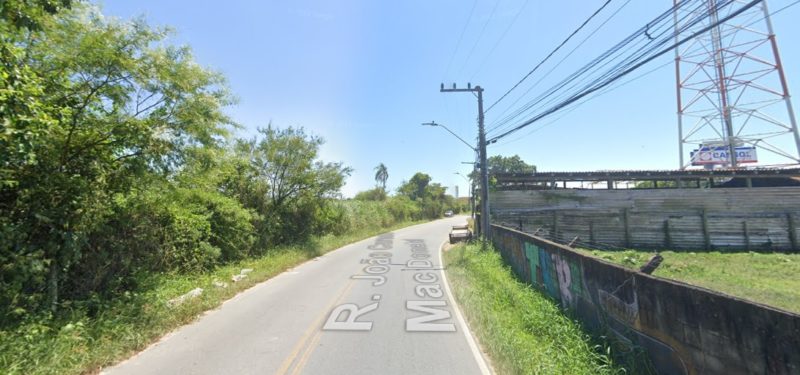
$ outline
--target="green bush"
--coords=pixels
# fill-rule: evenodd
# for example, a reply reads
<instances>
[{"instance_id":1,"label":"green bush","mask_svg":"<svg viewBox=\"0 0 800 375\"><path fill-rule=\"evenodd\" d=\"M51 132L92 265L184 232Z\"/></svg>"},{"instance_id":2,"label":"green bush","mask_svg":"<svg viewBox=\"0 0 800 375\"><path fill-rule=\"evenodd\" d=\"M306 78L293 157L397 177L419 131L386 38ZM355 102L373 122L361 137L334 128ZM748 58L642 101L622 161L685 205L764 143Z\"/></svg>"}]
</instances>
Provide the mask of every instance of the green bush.
<instances>
[{"instance_id":1,"label":"green bush","mask_svg":"<svg viewBox=\"0 0 800 375\"><path fill-rule=\"evenodd\" d=\"M236 201L217 193L192 189L153 188L115 201L112 215L94 231L87 235L88 240L82 251L81 261L75 264L64 277L64 292L61 297L66 301L88 299L92 296L111 296L136 287L136 274L142 272L184 272L206 270L222 263L242 259L249 255L254 241L252 215Z\"/></svg>"},{"instance_id":2,"label":"green bush","mask_svg":"<svg viewBox=\"0 0 800 375\"><path fill-rule=\"evenodd\" d=\"M421 218L421 210L419 206L409 198L402 195L393 197L387 201L387 208L391 215L399 220L412 220Z\"/></svg>"},{"instance_id":3,"label":"green bush","mask_svg":"<svg viewBox=\"0 0 800 375\"><path fill-rule=\"evenodd\" d=\"M210 226L208 244L220 250L220 262L228 262L243 259L251 254L251 250L255 240L253 223L254 215L247 210L236 200L217 193L204 190L191 189L180 192L186 197L182 200L188 206L193 207L196 213L205 216Z\"/></svg>"},{"instance_id":4,"label":"green bush","mask_svg":"<svg viewBox=\"0 0 800 375\"><path fill-rule=\"evenodd\" d=\"M377 187L376 188L364 191L357 193L354 199L360 201L385 201L388 196L386 191L383 188Z\"/></svg>"}]
</instances>

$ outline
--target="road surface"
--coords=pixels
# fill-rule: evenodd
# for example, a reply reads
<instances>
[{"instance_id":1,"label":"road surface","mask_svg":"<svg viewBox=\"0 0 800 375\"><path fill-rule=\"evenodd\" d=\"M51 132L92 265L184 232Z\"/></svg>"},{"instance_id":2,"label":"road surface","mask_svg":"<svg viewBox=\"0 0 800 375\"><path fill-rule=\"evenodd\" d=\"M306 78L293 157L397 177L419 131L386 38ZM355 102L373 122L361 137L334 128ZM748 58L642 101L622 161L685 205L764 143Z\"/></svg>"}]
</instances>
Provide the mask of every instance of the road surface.
<instances>
[{"instance_id":1,"label":"road surface","mask_svg":"<svg viewBox=\"0 0 800 375\"><path fill-rule=\"evenodd\" d=\"M465 224L465 217L456 217L406 228L343 247L281 274L242 293L193 323L182 328L130 359L104 371L109 374L454 374L464 375L488 373L488 369L450 296L440 265L440 248L451 226Z\"/></svg>"}]
</instances>

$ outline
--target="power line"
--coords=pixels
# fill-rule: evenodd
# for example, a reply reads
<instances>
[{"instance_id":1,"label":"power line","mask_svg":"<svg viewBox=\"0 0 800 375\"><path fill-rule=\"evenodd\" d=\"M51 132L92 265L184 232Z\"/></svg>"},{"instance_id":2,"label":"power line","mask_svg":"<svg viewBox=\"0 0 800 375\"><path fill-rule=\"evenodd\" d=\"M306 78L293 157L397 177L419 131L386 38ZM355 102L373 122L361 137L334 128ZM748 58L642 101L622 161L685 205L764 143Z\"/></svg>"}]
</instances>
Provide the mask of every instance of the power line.
<instances>
[{"instance_id":1,"label":"power line","mask_svg":"<svg viewBox=\"0 0 800 375\"><path fill-rule=\"evenodd\" d=\"M454 59L457 52L460 47L464 35L469 25L475 10L478 0L474 0L473 4L470 11L468 18L462 30L455 48L450 58L443 78L444 78L448 75Z\"/></svg>"},{"instance_id":2,"label":"power line","mask_svg":"<svg viewBox=\"0 0 800 375\"><path fill-rule=\"evenodd\" d=\"M581 30L598 14L610 4L611 0L606 0L606 2L599 8L576 29L564 40L541 61L517 83L513 86L496 101L486 109L486 113L490 110L521 84L552 56L570 40L575 35Z\"/></svg>"},{"instance_id":3,"label":"power line","mask_svg":"<svg viewBox=\"0 0 800 375\"><path fill-rule=\"evenodd\" d=\"M626 50L631 50L634 46L630 46L624 51L627 56L622 61L602 75L583 87L585 91L604 81L604 79L615 72L622 71L631 64L640 60L674 37L674 34L666 38L660 38L663 32L658 34L659 41L653 47L652 37L648 31L650 27L664 21L667 17L683 5L677 5L652 21L646 26L642 28L576 72L529 103L516 113L518 114L529 110L538 104L541 108L559 98L555 97L542 104L544 100L560 92L560 98L569 95L559 91L579 78L581 79L569 88L570 90L582 82L587 81L586 72L596 71L605 66L615 59L615 55L624 55L617 53L633 41L640 40L633 45L640 43L642 34L648 35L648 40L644 46L638 48L633 55L628 54ZM692 21L687 23L687 28L693 26L709 16L708 10L703 6L706 12ZM648 50L640 54L643 48L650 46ZM729 0L725 5L730 4L733 0ZM688 2L681 2L687 5Z\"/></svg>"},{"instance_id":4,"label":"power line","mask_svg":"<svg viewBox=\"0 0 800 375\"><path fill-rule=\"evenodd\" d=\"M789 8L798 4L800 4L800 0L797 0L775 11L771 12L770 12L769 16L771 17ZM746 28L767 18L766 15L765 17L761 17L758 19L750 23L746 24L743 28Z\"/></svg>"},{"instance_id":5,"label":"power line","mask_svg":"<svg viewBox=\"0 0 800 375\"><path fill-rule=\"evenodd\" d=\"M570 90L588 79L587 76L605 67L620 56L628 56L598 79L596 77L591 85L596 83L611 72L620 71L638 58L632 58L628 51L638 48L635 53L639 53L644 48L651 44L652 40L641 38L642 34L651 35L647 32L654 33L650 28L664 22L671 13L682 7L687 6L688 2L681 2L681 4L674 6L671 10L664 13L636 32L576 72L570 75L560 83L541 94L536 98L504 119L492 128L495 129L510 121L537 106L542 107L569 94L564 93L570 91L562 89L571 84ZM704 5L698 5L697 9L706 9ZM642 42L646 43L640 47L635 47ZM651 47L648 53L654 51L655 47ZM666 43L663 39L660 44ZM657 35L663 35L663 31ZM698 18L695 22L702 20ZM560 95L554 97L555 93Z\"/></svg>"},{"instance_id":6,"label":"power line","mask_svg":"<svg viewBox=\"0 0 800 375\"><path fill-rule=\"evenodd\" d=\"M499 5L500 0L496 0L489 17L484 24L479 34L465 60L464 63L459 71L459 76L467 64L468 63L476 48L483 36L488 25L491 21Z\"/></svg>"},{"instance_id":7,"label":"power line","mask_svg":"<svg viewBox=\"0 0 800 375\"><path fill-rule=\"evenodd\" d=\"M564 101L540 113L519 125L490 140L495 141L507 136L568 106L592 93L601 89L657 58L719 25L726 22L762 2L764 0L753 0L735 11L686 37L659 51L656 50L672 39L693 27L709 17L710 11L706 11L700 16L689 22L682 28L675 30L674 34L665 38L653 38L650 42L655 40L654 47L637 55L627 59L628 61L619 64ZM734 2L733 0L717 2L717 12ZM664 14L669 15L675 11L675 7ZM645 34L649 28L649 24L644 30ZM586 70L584 66L579 72ZM602 56L608 56L608 52ZM555 89L560 89L563 85ZM614 53L613 48L610 52Z\"/></svg>"},{"instance_id":8,"label":"power line","mask_svg":"<svg viewBox=\"0 0 800 375\"><path fill-rule=\"evenodd\" d=\"M527 137L557 122L576 110L582 105L590 100L609 93L647 76L668 66L674 63L673 61L667 61L667 62L638 76L612 87L609 87L597 92L579 103L573 106L557 118L540 126L533 129L529 132L516 138L500 144L502 146L518 141Z\"/></svg>"},{"instance_id":9,"label":"power line","mask_svg":"<svg viewBox=\"0 0 800 375\"><path fill-rule=\"evenodd\" d=\"M512 118L506 120L502 117L531 91L536 87L563 63L567 59L571 56L588 41L597 34L598 31L602 28L623 10L632 0L627 0L599 25L593 30L579 43L568 53L557 62L553 66L550 70L543 75L521 95L513 102L498 116L499 120L492 123L490 128L487 130L487 134L491 133L500 127L509 122L519 115L509 116Z\"/></svg>"},{"instance_id":10,"label":"power line","mask_svg":"<svg viewBox=\"0 0 800 375\"><path fill-rule=\"evenodd\" d=\"M507 34L510 30L515 24L519 17L527 6L530 0L526 0L519 9L512 20L504 31L500 37L495 43L483 60L474 74L470 77L470 81L474 80L475 76L480 72L493 54L495 50L504 39Z\"/></svg>"},{"instance_id":11,"label":"power line","mask_svg":"<svg viewBox=\"0 0 800 375\"><path fill-rule=\"evenodd\" d=\"M637 49L637 53L647 46L652 44L650 38L641 38L642 34L654 32L651 28L660 27L672 27L672 25L662 25L674 11L680 8L688 6L690 2L684 1L677 5L673 6L669 11L663 13L646 26L641 28L576 72L569 76L560 83L541 94L513 113L494 124L491 130L495 130L500 127L527 112L537 105L543 106L568 94L564 94L564 87L571 85L570 89L588 80L587 76L605 67L621 56L627 56L623 61L632 59L628 51ZM615 68L609 71L619 70L624 67L623 62L617 64ZM697 10L702 6L705 10L705 5L698 5ZM637 45L644 43L644 45L637 47ZM560 94L560 96L552 97L556 94ZM549 98L549 102L543 102Z\"/></svg>"}]
</instances>

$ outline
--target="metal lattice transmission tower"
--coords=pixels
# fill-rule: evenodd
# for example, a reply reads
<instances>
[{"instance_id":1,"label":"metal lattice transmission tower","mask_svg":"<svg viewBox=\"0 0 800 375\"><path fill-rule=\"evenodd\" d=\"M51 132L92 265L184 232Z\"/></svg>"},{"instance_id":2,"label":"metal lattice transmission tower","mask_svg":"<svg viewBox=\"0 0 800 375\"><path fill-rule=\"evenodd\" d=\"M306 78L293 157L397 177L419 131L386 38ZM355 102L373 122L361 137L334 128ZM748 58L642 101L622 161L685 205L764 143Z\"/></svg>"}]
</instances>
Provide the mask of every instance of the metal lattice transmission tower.
<instances>
[{"instance_id":1,"label":"metal lattice transmission tower","mask_svg":"<svg viewBox=\"0 0 800 375\"><path fill-rule=\"evenodd\" d=\"M751 162L766 165L789 165L800 164L800 137L766 1L762 1L746 11L676 49L675 61L677 88L680 165L681 169L693 166L706 166L741 167ZM700 13L710 13L702 27L712 25L751 1L737 0L726 6L718 6L724 0L673 0L675 4L685 1L698 1L698 6L681 7L674 15L676 29L680 27L682 21Z\"/></svg>"}]
</instances>

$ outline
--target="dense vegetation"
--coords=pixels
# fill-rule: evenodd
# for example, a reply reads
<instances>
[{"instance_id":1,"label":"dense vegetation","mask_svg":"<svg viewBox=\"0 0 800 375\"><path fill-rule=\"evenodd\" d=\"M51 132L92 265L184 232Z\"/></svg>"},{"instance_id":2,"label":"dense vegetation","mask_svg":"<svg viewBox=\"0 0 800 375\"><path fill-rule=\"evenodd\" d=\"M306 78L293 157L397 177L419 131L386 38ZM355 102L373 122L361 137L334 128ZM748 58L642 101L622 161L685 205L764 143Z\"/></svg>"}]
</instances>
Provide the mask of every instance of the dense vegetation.
<instances>
[{"instance_id":1,"label":"dense vegetation","mask_svg":"<svg viewBox=\"0 0 800 375\"><path fill-rule=\"evenodd\" d=\"M460 201L449 195L445 194L446 188L437 183L432 183L431 177L425 173L417 172L411 179L402 182L395 196L388 196L383 186L358 193L354 199L363 202L382 202L391 215L399 218L417 220L441 217L447 209L457 213L469 211L469 203L465 199ZM381 180L386 170L382 163L377 167L376 180L381 186Z\"/></svg>"},{"instance_id":2,"label":"dense vegetation","mask_svg":"<svg viewBox=\"0 0 800 375\"><path fill-rule=\"evenodd\" d=\"M451 248L443 255L447 273L455 297L463 308L466 317L486 352L490 355L494 368L498 373L513 374L603 374L627 373L627 371L613 361L608 345L593 344L592 338L583 332L580 325L566 316L554 301L516 279L508 267L504 265L499 253L491 249L482 251L480 243ZM630 366L633 373L650 373L646 367L638 364Z\"/></svg>"},{"instance_id":3,"label":"dense vegetation","mask_svg":"<svg viewBox=\"0 0 800 375\"><path fill-rule=\"evenodd\" d=\"M225 264L208 271L187 273L149 273L140 278L136 289L104 302L102 308L92 317L77 313L61 322L29 320L12 330L0 330L0 372L4 374L76 374L95 373L105 366L124 360L170 331L193 320L203 312L215 308L235 295L300 263L352 242L407 225L407 221L390 227L383 227L377 222L366 222L369 226L340 236L328 235L314 239L309 243L271 248L265 255ZM179 305L173 305L169 301L195 288L203 288L202 294ZM252 269L245 279L232 283L231 276L240 273L242 269ZM367 215L386 211L371 211L368 206L360 205L359 214ZM222 282L227 283L225 287L217 286Z\"/></svg>"},{"instance_id":4,"label":"dense vegetation","mask_svg":"<svg viewBox=\"0 0 800 375\"><path fill-rule=\"evenodd\" d=\"M316 237L437 216L452 205L441 186L413 178L417 190L388 199L385 186L388 170L382 163L377 169L378 199L343 201L339 192L351 170L340 163L326 163L317 158L323 140L298 128L279 128L269 125L247 140L231 136L237 126L222 110L234 102L222 76L198 65L188 48L166 44L167 31L148 26L143 20L124 22L105 18L93 7L64 0L19 0L0 3L0 182L0 327L12 327L40 317L95 316L102 313L105 302L136 289L149 274L204 272L232 262L263 256L276 247L307 242Z\"/></svg>"}]
</instances>

